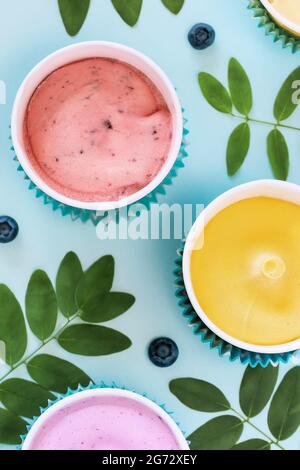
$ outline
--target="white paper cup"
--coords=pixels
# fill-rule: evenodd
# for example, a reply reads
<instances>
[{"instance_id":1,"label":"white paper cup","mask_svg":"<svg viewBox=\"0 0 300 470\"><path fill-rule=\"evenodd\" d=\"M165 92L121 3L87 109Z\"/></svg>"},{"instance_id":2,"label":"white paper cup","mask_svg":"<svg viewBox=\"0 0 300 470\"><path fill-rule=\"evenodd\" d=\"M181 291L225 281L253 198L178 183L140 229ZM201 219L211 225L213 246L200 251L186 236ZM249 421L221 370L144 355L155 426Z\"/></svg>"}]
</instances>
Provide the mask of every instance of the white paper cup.
<instances>
[{"instance_id":1,"label":"white paper cup","mask_svg":"<svg viewBox=\"0 0 300 470\"><path fill-rule=\"evenodd\" d=\"M291 21L279 12L278 11L269 0L260 0L263 5L272 17L276 23L284 29L290 32L299 37L300 37L300 25Z\"/></svg>"},{"instance_id":2,"label":"white paper cup","mask_svg":"<svg viewBox=\"0 0 300 470\"><path fill-rule=\"evenodd\" d=\"M222 330L213 322L210 319L200 305L194 291L191 275L190 263L194 244L197 237L203 230L210 220L214 218L217 214L227 207L239 201L250 198L257 197L267 197L280 199L300 205L300 187L296 184L275 180L258 180L238 186L224 193L211 202L198 217L187 238L185 245L183 256L183 276L186 290L190 301L195 311L208 328L218 336L227 342L239 348L253 352L269 354L279 354L294 351L300 348L300 338L287 343L275 345L258 345L242 341L228 334ZM204 234L204 244L205 242L205 232ZM226 298L223 302L226 303Z\"/></svg>"},{"instance_id":3,"label":"white paper cup","mask_svg":"<svg viewBox=\"0 0 300 470\"><path fill-rule=\"evenodd\" d=\"M44 426L46 426L49 419L59 411L70 405L83 400L94 397L105 397L126 398L135 402L139 403L155 413L158 417L159 416L169 429L177 442L179 450L189 450L189 447L185 438L179 427L166 411L165 411L155 403L147 398L134 392L113 388L98 388L75 393L57 402L46 410L34 423L27 435L22 446L22 450L34 450L34 443L35 439L39 434Z\"/></svg>"},{"instance_id":4,"label":"white paper cup","mask_svg":"<svg viewBox=\"0 0 300 470\"><path fill-rule=\"evenodd\" d=\"M11 124L13 145L19 161L25 172L35 184L39 188L45 193L61 203L78 208L103 211L117 209L136 202L146 196L161 184L172 168L179 154L183 133L183 117L180 103L174 87L164 72L150 59L143 54L133 49L120 44L98 41L75 44L59 50L50 55L35 66L25 79L19 89L13 107ZM146 186L132 195L116 201L102 202L86 202L64 196L47 184L35 171L29 159L25 148L23 127L28 103L37 86L50 74L57 69L72 62L94 57L103 57L112 58L130 64L145 74L156 86L163 96L172 116L172 139L168 158L156 177Z\"/></svg>"}]
</instances>

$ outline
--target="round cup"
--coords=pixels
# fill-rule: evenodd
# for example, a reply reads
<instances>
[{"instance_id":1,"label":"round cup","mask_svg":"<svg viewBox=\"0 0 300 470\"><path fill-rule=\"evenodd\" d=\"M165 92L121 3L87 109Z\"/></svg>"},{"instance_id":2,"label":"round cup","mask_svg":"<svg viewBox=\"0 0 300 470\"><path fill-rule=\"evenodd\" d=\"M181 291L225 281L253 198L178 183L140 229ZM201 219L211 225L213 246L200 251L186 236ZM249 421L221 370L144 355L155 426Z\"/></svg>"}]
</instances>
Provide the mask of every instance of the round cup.
<instances>
[{"instance_id":1,"label":"round cup","mask_svg":"<svg viewBox=\"0 0 300 470\"><path fill-rule=\"evenodd\" d=\"M15 100L12 113L11 128L13 145L20 164L33 183L45 193L61 203L74 207L83 209L104 211L116 209L132 204L146 196L161 184L172 168L179 154L183 132L183 117L179 99L173 86L166 74L150 59L143 54L131 48L117 43L97 41L78 43L61 49L48 56L34 67L24 80L19 89ZM95 57L110 58L125 62L141 71L151 80L161 93L172 115L173 136L167 160L155 178L146 186L128 197L115 201L86 202L64 196L45 183L34 169L28 157L24 143L24 137L23 126L28 104L32 95L40 83L50 74L57 69L72 62Z\"/></svg>"},{"instance_id":2,"label":"round cup","mask_svg":"<svg viewBox=\"0 0 300 470\"><path fill-rule=\"evenodd\" d=\"M300 25L297 24L291 21L283 15L271 4L269 0L260 0L263 5L269 13L276 23L284 29L298 37L300 37Z\"/></svg>"},{"instance_id":3,"label":"round cup","mask_svg":"<svg viewBox=\"0 0 300 470\"><path fill-rule=\"evenodd\" d=\"M165 411L158 405L147 398L134 392L121 389L109 388L98 388L75 393L57 402L46 410L34 423L27 435L22 446L22 450L32 450L32 445L36 437L52 416L65 407L79 401L93 397L116 397L127 398L143 405L160 417L172 433L178 444L179 450L189 450L189 447L185 438L179 427L166 411Z\"/></svg>"},{"instance_id":4,"label":"round cup","mask_svg":"<svg viewBox=\"0 0 300 470\"><path fill-rule=\"evenodd\" d=\"M206 207L198 217L189 234L186 241L183 256L183 276L186 290L190 301L195 311L208 328L218 336L227 342L237 347L248 351L265 354L278 354L295 351L300 348L300 338L291 342L275 345L258 345L242 341L228 334L221 329L214 323L210 319L200 305L196 297L193 287L190 268L190 260L194 245L197 236L203 230L210 220L214 218L217 214L227 207L239 201L250 198L257 197L267 197L279 199L291 202L300 205L300 187L296 184L275 180L258 180L238 186L224 193L218 197Z\"/></svg>"}]
</instances>

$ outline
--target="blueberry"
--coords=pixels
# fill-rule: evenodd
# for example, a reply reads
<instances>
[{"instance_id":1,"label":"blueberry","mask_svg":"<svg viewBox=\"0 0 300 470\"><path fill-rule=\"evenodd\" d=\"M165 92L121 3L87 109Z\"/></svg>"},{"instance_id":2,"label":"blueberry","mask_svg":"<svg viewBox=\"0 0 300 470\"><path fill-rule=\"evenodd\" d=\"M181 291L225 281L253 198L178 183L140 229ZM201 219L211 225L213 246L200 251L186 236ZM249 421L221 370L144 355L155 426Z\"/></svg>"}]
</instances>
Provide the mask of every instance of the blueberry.
<instances>
[{"instance_id":1,"label":"blueberry","mask_svg":"<svg viewBox=\"0 0 300 470\"><path fill-rule=\"evenodd\" d=\"M179 353L178 348L175 342L171 338L161 337L163 338L158 338L152 341L149 346L148 352L149 358L153 364L159 367L168 367L175 363L178 357Z\"/></svg>"},{"instance_id":2,"label":"blueberry","mask_svg":"<svg viewBox=\"0 0 300 470\"><path fill-rule=\"evenodd\" d=\"M8 216L0 216L0 243L8 243L12 241L17 237L19 230L19 228L17 222L12 218Z\"/></svg>"},{"instance_id":3,"label":"blueberry","mask_svg":"<svg viewBox=\"0 0 300 470\"><path fill-rule=\"evenodd\" d=\"M204 23L199 23L194 25L190 31L188 35L189 41L193 48L200 50L205 49L213 44L215 40L215 31L212 26Z\"/></svg>"}]
</instances>

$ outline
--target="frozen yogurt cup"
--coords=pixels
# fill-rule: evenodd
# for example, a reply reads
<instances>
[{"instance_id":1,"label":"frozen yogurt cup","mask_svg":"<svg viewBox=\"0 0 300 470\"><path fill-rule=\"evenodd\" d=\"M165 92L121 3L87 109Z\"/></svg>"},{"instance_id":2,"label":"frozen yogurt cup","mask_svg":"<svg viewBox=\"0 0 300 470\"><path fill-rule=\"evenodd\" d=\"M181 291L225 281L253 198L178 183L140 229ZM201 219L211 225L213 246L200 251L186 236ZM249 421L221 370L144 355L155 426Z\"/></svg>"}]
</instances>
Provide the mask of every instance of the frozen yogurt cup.
<instances>
[{"instance_id":1,"label":"frozen yogurt cup","mask_svg":"<svg viewBox=\"0 0 300 470\"><path fill-rule=\"evenodd\" d=\"M12 116L12 140L19 162L30 179L45 193L63 204L88 210L109 210L119 208L136 202L150 193L161 183L171 170L179 153L183 130L183 121L180 103L174 88L168 78L156 64L141 53L122 45L105 42L86 42L70 46L53 53L37 65L25 79L19 90L14 104Z\"/></svg>"},{"instance_id":2,"label":"frozen yogurt cup","mask_svg":"<svg viewBox=\"0 0 300 470\"><path fill-rule=\"evenodd\" d=\"M180 429L167 412L147 398L136 393L119 389L104 388L88 390L71 395L57 402L46 410L35 422L28 433L22 447L23 450L189 450L188 445Z\"/></svg>"},{"instance_id":3,"label":"frozen yogurt cup","mask_svg":"<svg viewBox=\"0 0 300 470\"><path fill-rule=\"evenodd\" d=\"M260 0L263 5L267 10L276 23L284 29L290 32L296 36L300 38L300 4L299 0Z\"/></svg>"}]
</instances>

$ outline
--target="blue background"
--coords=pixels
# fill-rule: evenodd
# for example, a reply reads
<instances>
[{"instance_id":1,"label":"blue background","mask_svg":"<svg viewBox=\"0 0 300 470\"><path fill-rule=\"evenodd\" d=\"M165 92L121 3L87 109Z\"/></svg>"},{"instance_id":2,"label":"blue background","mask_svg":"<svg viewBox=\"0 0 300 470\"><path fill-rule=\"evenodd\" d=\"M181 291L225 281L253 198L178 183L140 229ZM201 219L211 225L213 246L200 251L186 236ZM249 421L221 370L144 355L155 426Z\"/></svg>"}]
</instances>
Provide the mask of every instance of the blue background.
<instances>
[{"instance_id":1,"label":"blue background","mask_svg":"<svg viewBox=\"0 0 300 470\"><path fill-rule=\"evenodd\" d=\"M43 268L54 281L59 263L68 250L74 250L80 257L85 268L103 254L113 254L116 259L115 289L131 292L136 296L136 303L130 311L112 323L133 340L133 347L120 354L98 358L85 358L68 354L53 343L45 348L44 352L54 353L79 365L96 381L104 380L109 383L113 380L142 392L146 391L159 402L164 402L174 411L183 428L189 432L214 416L189 410L179 403L168 391L168 381L174 377L193 376L207 380L220 386L234 407L238 408L238 389L244 369L239 363L231 363L225 358L220 358L197 338L186 325L174 295L173 269L178 241L98 241L93 225L74 222L44 206L27 188L12 159L8 141L10 114L15 94L23 78L35 64L52 51L72 43L85 40L109 40L123 43L137 48L151 57L165 70L176 86L189 120L189 157L175 182L161 201L187 203L207 203L228 188L253 179L272 177L266 154L266 138L269 128L258 124L252 125L252 136L250 152L243 167L235 178L227 178L225 163L225 150L228 137L237 122L211 108L202 97L197 84L197 72L208 70L226 83L228 59L233 56L240 60L249 74L254 89L254 103L253 116L272 121L272 107L277 91L289 72L299 65L299 55L294 55L275 44L258 29L247 8L247 0L188 0L178 17L173 15L157 0L145 0L139 23L135 28L128 27L115 12L109 0L101 1L93 0L86 22L76 38L70 38L65 31L54 0L2 0L0 20L0 79L5 81L7 88L7 106L0 105L0 213L11 214L20 223L20 235L13 244L0 246L0 280L11 288L23 306L26 286L33 270ZM152 337L169 335L179 344L180 356L175 365L165 370L152 366L146 355L146 347ZM198 21L208 22L216 28L217 37L214 46L201 53L190 48L186 38L189 28ZM300 182L299 135L294 131L285 131L291 154L290 181ZM296 435L284 444L288 449L299 449L300 435ZM266 430L266 412L254 421ZM242 438L260 437L247 426ZM299 122L299 110L290 121L295 125ZM280 377L287 371L292 365L280 367ZM15 375L27 377L24 366ZM29 351L35 347L36 340L31 338ZM5 372L5 366L0 366L0 375Z\"/></svg>"}]
</instances>

